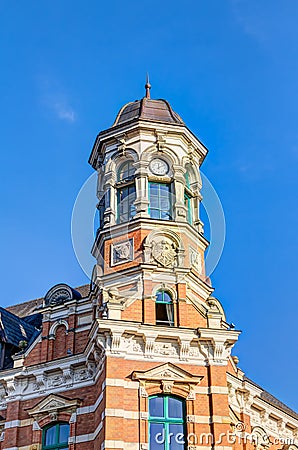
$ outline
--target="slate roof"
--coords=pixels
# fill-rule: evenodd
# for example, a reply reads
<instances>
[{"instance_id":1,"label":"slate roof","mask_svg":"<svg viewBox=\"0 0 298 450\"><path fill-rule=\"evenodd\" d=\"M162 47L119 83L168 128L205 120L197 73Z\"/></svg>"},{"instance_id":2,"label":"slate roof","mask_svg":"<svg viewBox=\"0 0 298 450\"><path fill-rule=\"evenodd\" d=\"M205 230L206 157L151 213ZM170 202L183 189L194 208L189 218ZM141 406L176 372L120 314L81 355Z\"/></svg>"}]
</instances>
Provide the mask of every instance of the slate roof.
<instances>
[{"instance_id":1,"label":"slate roof","mask_svg":"<svg viewBox=\"0 0 298 450\"><path fill-rule=\"evenodd\" d=\"M267 402L273 406L274 406L298 420L298 413L293 410L286 405L274 396L260 386L256 383L247 377L244 377L244 380L247 381L263 391L260 393L260 398Z\"/></svg>"},{"instance_id":2,"label":"slate roof","mask_svg":"<svg viewBox=\"0 0 298 450\"><path fill-rule=\"evenodd\" d=\"M1 340L18 348L20 341L27 341L28 345L36 337L39 332L34 326L1 307L0 308L0 338Z\"/></svg>"},{"instance_id":3,"label":"slate roof","mask_svg":"<svg viewBox=\"0 0 298 450\"><path fill-rule=\"evenodd\" d=\"M38 312L38 310L42 305L44 300L44 296L40 298L36 299L25 302L18 304L6 307L5 309L8 311L21 318L24 318ZM82 298L86 298L89 294L90 290L90 286L88 283L87 285L83 285L76 288L74 289L77 291L81 294Z\"/></svg>"}]
</instances>

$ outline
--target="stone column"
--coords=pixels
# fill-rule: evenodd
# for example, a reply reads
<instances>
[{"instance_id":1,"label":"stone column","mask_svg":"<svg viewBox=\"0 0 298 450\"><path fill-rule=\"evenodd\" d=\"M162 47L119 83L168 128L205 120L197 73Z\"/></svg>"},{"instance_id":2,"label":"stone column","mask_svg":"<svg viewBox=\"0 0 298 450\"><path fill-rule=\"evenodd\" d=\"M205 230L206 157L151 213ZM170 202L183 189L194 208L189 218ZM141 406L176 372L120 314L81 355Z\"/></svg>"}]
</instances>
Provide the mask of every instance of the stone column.
<instances>
[{"instance_id":1,"label":"stone column","mask_svg":"<svg viewBox=\"0 0 298 450\"><path fill-rule=\"evenodd\" d=\"M149 207L149 201L148 178L148 165L149 165L148 161L137 161L134 165L136 169L135 175L136 195L135 205L136 209L136 218L140 217L145 218L149 217L148 209Z\"/></svg>"},{"instance_id":2,"label":"stone column","mask_svg":"<svg viewBox=\"0 0 298 450\"><path fill-rule=\"evenodd\" d=\"M106 202L104 214L104 228L116 224L117 204L117 200L116 198L117 194L115 186L116 180L116 174L111 171L106 174L105 179L105 184L104 189Z\"/></svg>"},{"instance_id":3,"label":"stone column","mask_svg":"<svg viewBox=\"0 0 298 450\"><path fill-rule=\"evenodd\" d=\"M185 185L185 180L184 176L185 170L182 166L175 164L173 166L174 178L174 183L173 212L173 219L177 221L182 221L187 222L187 208L185 205L184 197Z\"/></svg>"},{"instance_id":4,"label":"stone column","mask_svg":"<svg viewBox=\"0 0 298 450\"><path fill-rule=\"evenodd\" d=\"M202 196L200 191L202 186L198 183L194 183L191 187L192 192L194 193L194 197L192 198L193 216L193 224L196 228L198 232L203 233L204 231L203 227L203 223L200 219L200 204L202 200Z\"/></svg>"}]
</instances>

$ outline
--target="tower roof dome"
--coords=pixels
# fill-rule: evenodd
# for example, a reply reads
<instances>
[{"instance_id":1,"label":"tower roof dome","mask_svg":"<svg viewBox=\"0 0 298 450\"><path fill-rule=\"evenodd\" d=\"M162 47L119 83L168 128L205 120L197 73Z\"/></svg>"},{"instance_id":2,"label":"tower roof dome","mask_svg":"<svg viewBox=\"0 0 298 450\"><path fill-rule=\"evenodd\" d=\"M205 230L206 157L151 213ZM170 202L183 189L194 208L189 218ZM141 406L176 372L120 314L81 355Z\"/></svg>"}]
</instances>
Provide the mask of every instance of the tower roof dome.
<instances>
[{"instance_id":1,"label":"tower roof dome","mask_svg":"<svg viewBox=\"0 0 298 450\"><path fill-rule=\"evenodd\" d=\"M153 99L145 97L140 100L128 103L121 108L117 116L113 126L116 126L128 122L136 120L141 120L174 124L184 125L184 123L180 116L175 112L173 110L170 105L166 100L162 99Z\"/></svg>"}]
</instances>

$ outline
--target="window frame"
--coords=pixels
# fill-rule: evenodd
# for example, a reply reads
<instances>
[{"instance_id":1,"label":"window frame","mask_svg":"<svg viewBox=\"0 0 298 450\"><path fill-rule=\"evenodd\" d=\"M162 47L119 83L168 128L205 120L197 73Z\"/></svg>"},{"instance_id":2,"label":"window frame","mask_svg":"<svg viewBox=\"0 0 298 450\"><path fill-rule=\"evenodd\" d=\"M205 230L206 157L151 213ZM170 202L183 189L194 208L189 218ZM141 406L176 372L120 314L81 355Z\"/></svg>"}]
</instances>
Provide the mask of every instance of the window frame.
<instances>
[{"instance_id":1,"label":"window frame","mask_svg":"<svg viewBox=\"0 0 298 450\"><path fill-rule=\"evenodd\" d=\"M158 289L155 294L155 319L156 325L166 326L170 326L171 327L175 326L174 309L174 303L172 294L166 289ZM164 321L157 319L157 306L158 304L169 305L171 305L171 312L172 320ZM170 301L165 301L164 296L164 294L166 294L170 297ZM162 299L161 301L157 299L158 293L162 293Z\"/></svg>"},{"instance_id":2,"label":"window frame","mask_svg":"<svg viewBox=\"0 0 298 450\"><path fill-rule=\"evenodd\" d=\"M172 221L173 219L173 212L172 189L172 183L168 182L150 181L148 183L148 201L149 199L148 213L151 219L157 220L161 220ZM161 206L161 202L163 197L161 195L161 186L167 186L167 192L168 194L167 199L169 203L169 208L167 211L169 218L167 218L161 217L161 215L164 211ZM159 187L158 190L158 207L152 207L151 204L151 186L152 186L155 185ZM152 217L151 212L153 211L158 211L158 216L160 217Z\"/></svg>"},{"instance_id":3,"label":"window frame","mask_svg":"<svg viewBox=\"0 0 298 450\"><path fill-rule=\"evenodd\" d=\"M117 182L122 183L128 182L132 180L133 180L135 173L135 169L133 166L134 161L130 159L128 160L121 163L123 164L120 164L118 170L117 169L118 174L117 178ZM129 173L128 174L126 178L121 178L121 173L124 172L125 174L125 171ZM124 168L125 166L129 166L128 170L124 170Z\"/></svg>"},{"instance_id":4,"label":"window frame","mask_svg":"<svg viewBox=\"0 0 298 450\"><path fill-rule=\"evenodd\" d=\"M61 422L52 423L44 427L42 431L42 450L53 450L64 449L69 447L68 442L70 435L70 426L68 422L59 421ZM54 444L46 445L46 435L47 431L55 427L56 429L56 441ZM68 425L69 429L69 433L68 438L66 442L65 441L60 443L59 440L60 427L63 425Z\"/></svg>"},{"instance_id":5,"label":"window frame","mask_svg":"<svg viewBox=\"0 0 298 450\"><path fill-rule=\"evenodd\" d=\"M165 435L164 450L171 450L170 447L169 437L170 433L169 426L172 425L183 425L184 443L184 448L186 448L187 441L186 436L187 427L186 426L186 404L185 399L174 395L169 395L157 394L149 397L148 400L148 438L149 450L151 446L150 424L153 423L158 424L162 424L165 431ZM180 418L169 417L169 399L175 399L180 401L182 405L182 417ZM150 416L150 400L155 398L163 398L163 415L157 416Z\"/></svg>"},{"instance_id":6,"label":"window frame","mask_svg":"<svg viewBox=\"0 0 298 450\"><path fill-rule=\"evenodd\" d=\"M185 207L187 208L186 215L187 223L191 225L193 225L193 218L192 199L192 195L189 190L190 189L185 188L184 193L184 199Z\"/></svg>"},{"instance_id":7,"label":"window frame","mask_svg":"<svg viewBox=\"0 0 298 450\"><path fill-rule=\"evenodd\" d=\"M136 187L134 181L130 183L123 183L119 184L116 188L116 220L117 224L121 224L127 222L128 222L134 218L135 214L135 212L132 216L131 212L132 206L135 209L134 203L136 199ZM123 201L120 200L121 190L127 189L131 189L129 188L133 188L134 192L134 200L130 202L128 202L128 209L127 218L124 220L120 220L120 216L125 214L120 214L120 206ZM126 198L129 198L132 194L133 193L129 193Z\"/></svg>"}]
</instances>

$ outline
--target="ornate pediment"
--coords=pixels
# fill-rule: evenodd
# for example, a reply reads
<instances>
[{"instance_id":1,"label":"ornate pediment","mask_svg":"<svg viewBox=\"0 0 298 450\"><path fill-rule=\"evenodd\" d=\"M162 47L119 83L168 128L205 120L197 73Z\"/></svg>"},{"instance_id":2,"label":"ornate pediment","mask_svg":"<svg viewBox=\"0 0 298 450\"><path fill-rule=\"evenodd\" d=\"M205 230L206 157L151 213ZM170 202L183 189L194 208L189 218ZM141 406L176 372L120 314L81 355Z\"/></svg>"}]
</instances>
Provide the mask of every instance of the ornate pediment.
<instances>
[{"instance_id":1,"label":"ornate pediment","mask_svg":"<svg viewBox=\"0 0 298 450\"><path fill-rule=\"evenodd\" d=\"M158 381L160 382L165 381L171 381L186 384L199 384L203 377L201 376L195 376L181 368L171 363L167 363L144 372L139 372L137 371L133 372L133 380Z\"/></svg>"},{"instance_id":2,"label":"ornate pediment","mask_svg":"<svg viewBox=\"0 0 298 450\"><path fill-rule=\"evenodd\" d=\"M80 403L80 399L73 399L71 400L54 394L50 394L50 395L41 401L36 405L32 408L28 409L27 411L29 415L34 417L39 416L46 414L51 414L58 413L62 411L66 411L70 413L74 413Z\"/></svg>"}]
</instances>

